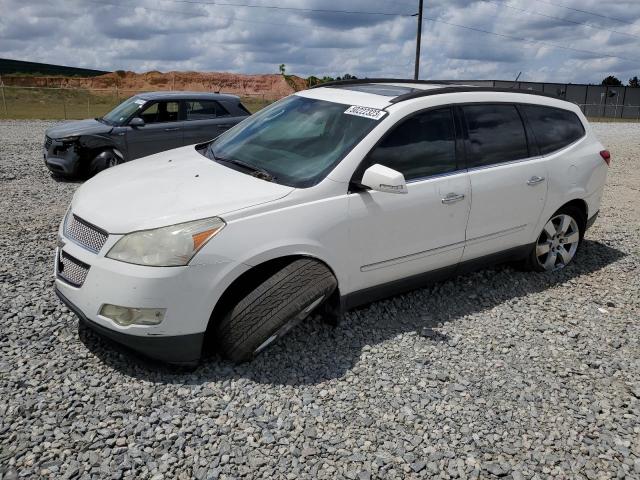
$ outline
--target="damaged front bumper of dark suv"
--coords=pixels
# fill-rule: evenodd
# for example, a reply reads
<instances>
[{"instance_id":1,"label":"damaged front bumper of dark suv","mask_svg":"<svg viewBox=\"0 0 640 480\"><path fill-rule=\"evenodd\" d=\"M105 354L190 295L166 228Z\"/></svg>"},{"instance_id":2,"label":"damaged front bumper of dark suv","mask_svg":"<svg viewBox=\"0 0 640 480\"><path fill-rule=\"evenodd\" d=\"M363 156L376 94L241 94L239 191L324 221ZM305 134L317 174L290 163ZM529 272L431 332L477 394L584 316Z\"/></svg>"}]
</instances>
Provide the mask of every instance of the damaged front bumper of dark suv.
<instances>
[{"instance_id":1,"label":"damaged front bumper of dark suv","mask_svg":"<svg viewBox=\"0 0 640 480\"><path fill-rule=\"evenodd\" d=\"M46 135L43 154L45 166L55 175L70 177L75 176L79 173L80 155L80 149L77 138L54 139Z\"/></svg>"}]
</instances>

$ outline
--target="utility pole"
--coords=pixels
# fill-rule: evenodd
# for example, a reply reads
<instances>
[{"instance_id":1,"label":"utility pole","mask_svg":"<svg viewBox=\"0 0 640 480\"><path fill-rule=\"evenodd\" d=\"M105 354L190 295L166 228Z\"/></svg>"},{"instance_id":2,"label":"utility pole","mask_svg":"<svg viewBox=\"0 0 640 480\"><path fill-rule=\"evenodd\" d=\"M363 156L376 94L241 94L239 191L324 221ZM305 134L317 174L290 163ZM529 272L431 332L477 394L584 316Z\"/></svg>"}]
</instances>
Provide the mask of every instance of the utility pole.
<instances>
[{"instance_id":1,"label":"utility pole","mask_svg":"<svg viewBox=\"0 0 640 480\"><path fill-rule=\"evenodd\" d=\"M414 75L414 81L419 79L420 58L421 42L422 29L423 9L423 0L419 0L419 10L417 14L418 20L416 46L415 70Z\"/></svg>"}]
</instances>

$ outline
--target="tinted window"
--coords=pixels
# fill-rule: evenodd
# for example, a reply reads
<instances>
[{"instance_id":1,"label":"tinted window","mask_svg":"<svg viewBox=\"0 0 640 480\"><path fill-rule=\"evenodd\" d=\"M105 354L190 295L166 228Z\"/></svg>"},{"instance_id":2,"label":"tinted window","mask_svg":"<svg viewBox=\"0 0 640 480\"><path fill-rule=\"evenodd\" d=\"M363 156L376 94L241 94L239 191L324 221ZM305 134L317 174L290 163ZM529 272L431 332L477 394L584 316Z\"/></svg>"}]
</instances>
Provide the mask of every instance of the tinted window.
<instances>
[{"instance_id":1,"label":"tinted window","mask_svg":"<svg viewBox=\"0 0 640 480\"><path fill-rule=\"evenodd\" d=\"M556 108L542 106L528 105L523 105L523 109L535 136L541 154L546 154L560 149L572 143L580 138L584 135L584 128L578 117L572 112Z\"/></svg>"},{"instance_id":2,"label":"tinted window","mask_svg":"<svg viewBox=\"0 0 640 480\"><path fill-rule=\"evenodd\" d=\"M243 111L249 115L251 115L251 113L242 103L238 103L238 105L237 106Z\"/></svg>"},{"instance_id":3,"label":"tinted window","mask_svg":"<svg viewBox=\"0 0 640 480\"><path fill-rule=\"evenodd\" d=\"M103 119L108 123L116 125L121 125L137 112L146 102L145 100L134 96L126 100L104 116Z\"/></svg>"},{"instance_id":4,"label":"tinted window","mask_svg":"<svg viewBox=\"0 0 640 480\"><path fill-rule=\"evenodd\" d=\"M148 124L155 123L172 122L178 120L179 106L179 102L175 101L168 102L164 101L156 102L147 107L139 116Z\"/></svg>"},{"instance_id":5,"label":"tinted window","mask_svg":"<svg viewBox=\"0 0 640 480\"><path fill-rule=\"evenodd\" d=\"M369 157L369 165L378 163L403 173L406 180L415 179L450 172L456 170L455 139L455 131L451 109L430 110L416 115L398 124L371 153Z\"/></svg>"},{"instance_id":6,"label":"tinted window","mask_svg":"<svg viewBox=\"0 0 640 480\"><path fill-rule=\"evenodd\" d=\"M209 145L204 154L213 160L234 168L230 161L235 160L256 168L265 170L273 175L275 182L300 188L314 185L326 176L344 156L372 130L379 124L377 120L344 113L349 107L343 104L291 95L261 110L224 133ZM247 171L247 167L240 170Z\"/></svg>"},{"instance_id":7,"label":"tinted window","mask_svg":"<svg viewBox=\"0 0 640 480\"><path fill-rule=\"evenodd\" d=\"M231 115L217 101L203 100L194 100L192 101L186 101L186 120L196 120L209 119L227 116Z\"/></svg>"},{"instance_id":8,"label":"tinted window","mask_svg":"<svg viewBox=\"0 0 640 480\"><path fill-rule=\"evenodd\" d=\"M469 168L474 167L494 164L502 162L516 160L528 157L527 139L522 121L515 105L470 105L463 107L464 114L467 126L469 139L467 153L467 160Z\"/></svg>"}]
</instances>

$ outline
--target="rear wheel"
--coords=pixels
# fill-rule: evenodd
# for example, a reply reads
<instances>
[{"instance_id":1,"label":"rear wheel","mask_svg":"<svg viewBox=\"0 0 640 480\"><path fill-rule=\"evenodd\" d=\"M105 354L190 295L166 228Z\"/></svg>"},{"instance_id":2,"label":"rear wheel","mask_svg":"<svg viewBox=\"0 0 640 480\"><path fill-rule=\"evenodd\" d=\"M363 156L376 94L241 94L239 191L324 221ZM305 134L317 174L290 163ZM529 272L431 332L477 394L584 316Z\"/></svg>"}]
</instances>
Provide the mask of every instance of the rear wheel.
<instances>
[{"instance_id":1,"label":"rear wheel","mask_svg":"<svg viewBox=\"0 0 640 480\"><path fill-rule=\"evenodd\" d=\"M223 354L232 360L238 362L250 360L309 316L311 312L328 299L337 286L337 282L331 271L323 264L315 260L303 258L294 261L269 277L256 288L241 299L224 317L217 327L215 332L218 344Z\"/></svg>"},{"instance_id":2,"label":"rear wheel","mask_svg":"<svg viewBox=\"0 0 640 480\"><path fill-rule=\"evenodd\" d=\"M565 207L557 212L548 220L538 238L534 247L527 260L527 265L530 269L538 271L554 271L565 267L573 260L581 243L584 232L584 216L579 209L572 207Z\"/></svg>"}]
</instances>

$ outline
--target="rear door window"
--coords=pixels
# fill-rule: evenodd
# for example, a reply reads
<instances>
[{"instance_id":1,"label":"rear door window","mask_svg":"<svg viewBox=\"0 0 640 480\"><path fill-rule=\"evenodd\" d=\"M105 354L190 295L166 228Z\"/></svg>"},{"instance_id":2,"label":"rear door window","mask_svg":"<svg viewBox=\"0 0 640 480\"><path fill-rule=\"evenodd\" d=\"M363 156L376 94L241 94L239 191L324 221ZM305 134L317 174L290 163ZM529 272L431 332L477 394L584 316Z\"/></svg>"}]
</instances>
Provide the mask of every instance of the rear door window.
<instances>
[{"instance_id":1,"label":"rear door window","mask_svg":"<svg viewBox=\"0 0 640 480\"><path fill-rule=\"evenodd\" d=\"M585 135L585 130L581 122L575 113L563 109L544 106L532 105L521 105L530 126L533 132L541 154L547 154L563 148L581 138Z\"/></svg>"},{"instance_id":2,"label":"rear door window","mask_svg":"<svg viewBox=\"0 0 640 480\"><path fill-rule=\"evenodd\" d=\"M517 108L511 104L480 104L462 106L468 133L467 152L467 163L469 168L478 167L527 158L529 156L527 139L523 123Z\"/></svg>"},{"instance_id":3,"label":"rear door window","mask_svg":"<svg viewBox=\"0 0 640 480\"><path fill-rule=\"evenodd\" d=\"M221 105L217 102L212 100L191 100L185 102L186 108L186 120L202 120L230 116L229 112Z\"/></svg>"},{"instance_id":4,"label":"rear door window","mask_svg":"<svg viewBox=\"0 0 640 480\"><path fill-rule=\"evenodd\" d=\"M450 107L440 109L430 110L414 115L396 125L393 129L371 153L369 157L368 165L379 164L386 166L402 173L407 181L451 172L457 170L456 157L456 139L453 115Z\"/></svg>"},{"instance_id":5,"label":"rear door window","mask_svg":"<svg viewBox=\"0 0 640 480\"><path fill-rule=\"evenodd\" d=\"M146 124L172 122L178 121L179 117L179 101L161 101L153 103L144 109L144 110L139 116L143 119Z\"/></svg>"}]
</instances>

